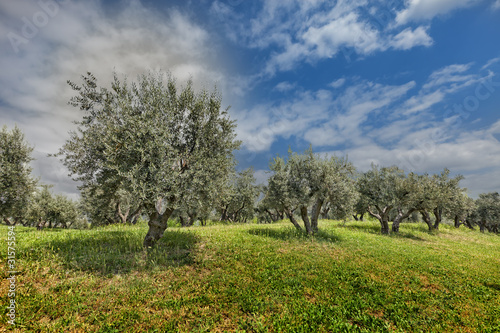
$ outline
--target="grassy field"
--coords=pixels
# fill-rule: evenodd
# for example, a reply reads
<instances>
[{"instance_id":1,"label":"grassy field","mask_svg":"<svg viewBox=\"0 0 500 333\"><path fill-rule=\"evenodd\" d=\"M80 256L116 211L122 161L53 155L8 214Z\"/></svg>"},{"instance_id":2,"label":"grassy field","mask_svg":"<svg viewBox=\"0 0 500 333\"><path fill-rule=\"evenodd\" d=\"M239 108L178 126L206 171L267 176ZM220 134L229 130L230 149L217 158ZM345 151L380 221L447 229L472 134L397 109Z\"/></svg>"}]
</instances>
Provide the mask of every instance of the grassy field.
<instances>
[{"instance_id":1,"label":"grassy field","mask_svg":"<svg viewBox=\"0 0 500 333\"><path fill-rule=\"evenodd\" d=\"M320 221L320 235L309 237L296 233L288 221L270 225L249 224L168 229L156 248L146 251L141 246L147 228L145 224L134 226L114 226L89 230L35 230L16 226L17 248L16 261L19 271L16 289L17 310L15 331L22 332L278 332L500 332L500 236L444 226L438 233L427 233L425 224L402 224L400 235L381 236L377 222L354 222ZM9 283L6 264L7 226L0 227L2 255L0 261L2 269L0 299L4 312L0 322L0 330L10 330L5 313Z\"/></svg>"}]
</instances>

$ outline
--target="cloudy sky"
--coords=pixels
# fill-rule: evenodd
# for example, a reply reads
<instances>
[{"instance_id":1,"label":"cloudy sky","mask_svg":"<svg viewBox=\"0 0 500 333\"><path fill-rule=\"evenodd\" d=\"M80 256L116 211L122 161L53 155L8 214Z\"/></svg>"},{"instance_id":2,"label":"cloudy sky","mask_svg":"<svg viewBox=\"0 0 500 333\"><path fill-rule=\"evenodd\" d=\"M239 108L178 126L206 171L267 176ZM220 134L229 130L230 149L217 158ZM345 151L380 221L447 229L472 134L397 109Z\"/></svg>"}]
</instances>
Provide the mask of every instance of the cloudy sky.
<instances>
[{"instance_id":1,"label":"cloudy sky","mask_svg":"<svg viewBox=\"0 0 500 333\"><path fill-rule=\"evenodd\" d=\"M73 93L65 81L78 81L81 74L91 71L105 87L110 82L113 71L133 77L148 70L169 70L182 82L192 76L198 88L217 86L222 93L224 106L231 105L230 115L238 121L237 133L244 146L237 154L240 169L253 166L260 180L265 179L270 158L288 150L303 151L311 144L315 151L348 157L360 170L366 170L372 162L382 165L397 165L408 171L436 173L447 167L455 174L466 175L462 185L468 188L471 196L500 189L500 0L355 0L347 1L295 0L105 1L16 0L0 1L0 124L19 125L35 149L33 167L43 182L56 185L54 190L76 196L76 186L61 163L46 154L57 152L73 127L72 121L82 116L78 110L66 104Z\"/></svg>"}]
</instances>

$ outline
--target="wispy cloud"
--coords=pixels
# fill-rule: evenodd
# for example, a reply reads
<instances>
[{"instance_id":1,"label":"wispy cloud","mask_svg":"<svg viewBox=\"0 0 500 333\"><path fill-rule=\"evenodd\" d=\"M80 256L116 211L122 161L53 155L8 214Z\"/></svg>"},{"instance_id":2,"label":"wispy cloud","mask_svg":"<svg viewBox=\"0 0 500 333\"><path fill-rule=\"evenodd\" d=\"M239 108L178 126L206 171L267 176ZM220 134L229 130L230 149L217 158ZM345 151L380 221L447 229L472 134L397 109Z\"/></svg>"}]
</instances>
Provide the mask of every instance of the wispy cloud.
<instances>
[{"instance_id":1,"label":"wispy cloud","mask_svg":"<svg viewBox=\"0 0 500 333\"><path fill-rule=\"evenodd\" d=\"M422 27L422 26L413 30L410 28L405 29L393 37L393 39L388 43L395 49L408 50L416 46L424 46L428 47L432 45L433 41L431 37L427 34L428 27Z\"/></svg>"},{"instance_id":2,"label":"wispy cloud","mask_svg":"<svg viewBox=\"0 0 500 333\"><path fill-rule=\"evenodd\" d=\"M364 57L390 49L401 50L407 50L421 46L428 47L433 44L433 39L427 34L428 27L423 27L400 29L387 29L393 22L388 20L380 24L375 6L370 10L366 10L368 4L367 0L329 2L319 1L279 1L269 0L263 2L262 8L256 12L254 17L248 25L232 20L230 9L218 3L212 6L214 15L228 15L228 21L224 23L228 36L234 36L236 30L240 38L231 38L248 47L260 49L273 48L274 52L268 58L263 71L264 76L273 76L278 72L292 70L304 63L313 63L322 59L332 58L342 54L354 54Z\"/></svg>"},{"instance_id":3,"label":"wispy cloud","mask_svg":"<svg viewBox=\"0 0 500 333\"><path fill-rule=\"evenodd\" d=\"M406 2L406 8L398 12L396 18L396 23L402 25L414 21L418 21L431 19L438 15L445 14L453 10L474 5L482 1L483 0L410 0Z\"/></svg>"}]
</instances>

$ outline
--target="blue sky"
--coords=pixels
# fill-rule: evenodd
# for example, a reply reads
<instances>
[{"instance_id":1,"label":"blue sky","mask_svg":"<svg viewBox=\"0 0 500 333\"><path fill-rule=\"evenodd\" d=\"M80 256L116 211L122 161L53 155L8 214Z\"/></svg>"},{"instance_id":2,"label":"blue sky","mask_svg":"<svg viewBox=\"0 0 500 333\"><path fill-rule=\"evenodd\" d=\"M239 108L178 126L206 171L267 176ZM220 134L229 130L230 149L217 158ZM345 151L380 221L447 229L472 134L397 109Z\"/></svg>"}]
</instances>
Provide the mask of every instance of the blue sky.
<instances>
[{"instance_id":1,"label":"blue sky","mask_svg":"<svg viewBox=\"0 0 500 333\"><path fill-rule=\"evenodd\" d=\"M90 1L20 0L0 3L0 123L12 126L16 123L25 131L28 139L35 147L34 169L44 182L56 184L54 190L76 196L76 187L59 161L46 155L56 152L66 139L79 112L66 104L73 91L64 83L68 80L76 81L86 70L94 73L103 86L109 84L113 70L133 77L147 70L170 70L182 83L192 76L197 88L218 86L222 93L224 106L231 105L230 114L238 123L237 133L244 145L237 155L239 168L254 167L259 181L266 181L269 159L291 148L299 152L312 145L315 151L327 154L346 155L363 172L373 163L381 165L397 165L408 171L436 173L447 167L455 174L466 175L462 185L468 188L471 196L500 189L500 0L300 1L285 0L249 1L237 0L197 1Z\"/></svg>"}]
</instances>

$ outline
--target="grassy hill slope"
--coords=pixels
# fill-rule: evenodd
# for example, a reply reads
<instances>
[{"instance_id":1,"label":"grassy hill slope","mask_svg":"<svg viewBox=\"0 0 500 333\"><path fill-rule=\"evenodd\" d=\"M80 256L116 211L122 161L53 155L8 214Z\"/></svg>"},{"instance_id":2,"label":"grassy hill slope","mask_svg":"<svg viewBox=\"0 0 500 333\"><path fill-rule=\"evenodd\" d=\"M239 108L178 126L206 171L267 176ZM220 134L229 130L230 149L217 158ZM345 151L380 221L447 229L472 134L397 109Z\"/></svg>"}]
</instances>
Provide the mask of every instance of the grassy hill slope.
<instances>
[{"instance_id":1,"label":"grassy hill slope","mask_svg":"<svg viewBox=\"0 0 500 333\"><path fill-rule=\"evenodd\" d=\"M142 241L147 229L147 225L106 227L90 230L34 230L16 226L18 279L16 293L17 311L16 330L20 332L139 332L150 331L215 332L219 331L296 332L500 332L500 236L444 226L438 233L427 233L423 224L404 224L400 235L381 236L377 222L356 222L320 221L320 235L311 238L298 234L287 221L271 225L234 225L168 229L157 248L148 251L142 250ZM0 298L2 306L7 303L8 284L6 263L7 227L2 226L0 230L2 253L0 261L2 272ZM3 315L0 325L7 329L7 317Z\"/></svg>"}]
</instances>

